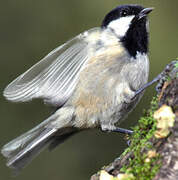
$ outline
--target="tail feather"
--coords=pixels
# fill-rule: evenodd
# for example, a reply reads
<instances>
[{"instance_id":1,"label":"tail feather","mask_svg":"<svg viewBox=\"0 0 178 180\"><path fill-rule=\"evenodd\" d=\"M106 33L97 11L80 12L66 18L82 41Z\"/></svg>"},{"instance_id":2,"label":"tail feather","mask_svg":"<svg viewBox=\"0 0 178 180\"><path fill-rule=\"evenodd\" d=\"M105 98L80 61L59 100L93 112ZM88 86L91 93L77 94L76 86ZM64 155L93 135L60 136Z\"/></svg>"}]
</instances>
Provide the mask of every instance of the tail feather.
<instances>
[{"instance_id":1,"label":"tail feather","mask_svg":"<svg viewBox=\"0 0 178 180\"><path fill-rule=\"evenodd\" d=\"M32 141L24 148L18 153L9 159L8 158L7 166L8 166L14 169L19 170L26 166L27 164L31 162L31 160L39 154L50 142L50 137L58 130L54 129L45 129L41 134Z\"/></svg>"},{"instance_id":2,"label":"tail feather","mask_svg":"<svg viewBox=\"0 0 178 180\"><path fill-rule=\"evenodd\" d=\"M40 135L47 125L51 122L56 119L56 115L54 114L44 121L32 129L18 137L11 141L5 145L3 147L1 151L1 152L5 157L9 159L14 156L22 150L27 144L33 140L39 135Z\"/></svg>"},{"instance_id":3,"label":"tail feather","mask_svg":"<svg viewBox=\"0 0 178 180\"><path fill-rule=\"evenodd\" d=\"M72 127L72 123L71 120L73 117L73 109L65 108L64 110L64 108L57 111L47 119L31 130L25 133L13 140L7 144L2 148L1 152L7 159L7 166L8 166L16 170L20 170L28 164L35 157L48 145L50 149L55 147L61 143L69 137L76 132L77 132L75 128Z\"/></svg>"},{"instance_id":4,"label":"tail feather","mask_svg":"<svg viewBox=\"0 0 178 180\"><path fill-rule=\"evenodd\" d=\"M2 154L9 159L11 158L20 152L29 142L33 141L36 137L42 133L47 126L49 124L56 119L56 115L54 114L47 119L41 123L37 126L30 130L18 137L14 139L8 143L4 145L1 151Z\"/></svg>"}]
</instances>

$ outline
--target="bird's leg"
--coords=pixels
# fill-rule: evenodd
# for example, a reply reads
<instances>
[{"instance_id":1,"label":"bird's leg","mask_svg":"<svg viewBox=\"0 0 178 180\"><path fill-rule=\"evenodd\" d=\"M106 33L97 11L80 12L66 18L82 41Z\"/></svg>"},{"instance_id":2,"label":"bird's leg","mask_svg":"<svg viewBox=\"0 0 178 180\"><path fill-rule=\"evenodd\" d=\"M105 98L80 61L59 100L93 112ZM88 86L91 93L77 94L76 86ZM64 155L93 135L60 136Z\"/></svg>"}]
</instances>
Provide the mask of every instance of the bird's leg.
<instances>
[{"instance_id":1,"label":"bird's leg","mask_svg":"<svg viewBox=\"0 0 178 180\"><path fill-rule=\"evenodd\" d=\"M131 130L126 129L117 127L116 129L110 131L115 132L117 132L125 134L129 134L129 135L133 134L133 131Z\"/></svg>"},{"instance_id":2,"label":"bird's leg","mask_svg":"<svg viewBox=\"0 0 178 180\"><path fill-rule=\"evenodd\" d=\"M150 86L154 83L158 81L162 78L162 73L159 74L159 75L154 78L151 82L149 82L146 84L141 88L135 92L135 96L132 98L134 98L139 94L145 90L146 88Z\"/></svg>"},{"instance_id":3,"label":"bird's leg","mask_svg":"<svg viewBox=\"0 0 178 180\"><path fill-rule=\"evenodd\" d=\"M112 126L105 127L107 126L102 126L101 129L102 131L107 132L105 131L112 132L118 132L124 134L129 134L129 135L133 134L133 131L131 130L126 129L113 126L111 127Z\"/></svg>"}]
</instances>

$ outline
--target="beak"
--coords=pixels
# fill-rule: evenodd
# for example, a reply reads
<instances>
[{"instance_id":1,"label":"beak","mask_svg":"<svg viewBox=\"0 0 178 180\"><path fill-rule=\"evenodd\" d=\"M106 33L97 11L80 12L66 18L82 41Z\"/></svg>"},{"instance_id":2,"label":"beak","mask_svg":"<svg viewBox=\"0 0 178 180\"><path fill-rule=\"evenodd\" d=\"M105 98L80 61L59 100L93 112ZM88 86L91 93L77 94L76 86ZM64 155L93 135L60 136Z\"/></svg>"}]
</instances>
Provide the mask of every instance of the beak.
<instances>
[{"instance_id":1,"label":"beak","mask_svg":"<svg viewBox=\"0 0 178 180\"><path fill-rule=\"evenodd\" d=\"M144 8L139 14L139 20L142 19L142 18L147 16L154 8Z\"/></svg>"}]
</instances>

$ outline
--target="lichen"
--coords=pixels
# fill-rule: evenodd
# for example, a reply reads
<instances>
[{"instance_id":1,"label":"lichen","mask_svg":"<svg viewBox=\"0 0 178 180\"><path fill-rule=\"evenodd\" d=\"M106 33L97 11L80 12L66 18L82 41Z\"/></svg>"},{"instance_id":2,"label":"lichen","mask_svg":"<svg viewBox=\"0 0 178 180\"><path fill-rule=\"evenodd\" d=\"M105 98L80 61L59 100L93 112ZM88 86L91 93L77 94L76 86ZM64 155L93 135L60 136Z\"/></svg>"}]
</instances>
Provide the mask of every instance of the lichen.
<instances>
[{"instance_id":1,"label":"lichen","mask_svg":"<svg viewBox=\"0 0 178 180\"><path fill-rule=\"evenodd\" d=\"M100 175L99 180L135 180L135 176L134 178L133 174L120 173L116 176L118 177L115 177L106 172L107 171L102 170L100 173Z\"/></svg>"},{"instance_id":2,"label":"lichen","mask_svg":"<svg viewBox=\"0 0 178 180\"><path fill-rule=\"evenodd\" d=\"M154 113L154 117L157 121L157 130L155 132L155 137L158 138L164 138L168 136L170 132L170 128L174 126L175 118L175 114L173 112L171 107L164 104L165 105L163 105Z\"/></svg>"}]
</instances>

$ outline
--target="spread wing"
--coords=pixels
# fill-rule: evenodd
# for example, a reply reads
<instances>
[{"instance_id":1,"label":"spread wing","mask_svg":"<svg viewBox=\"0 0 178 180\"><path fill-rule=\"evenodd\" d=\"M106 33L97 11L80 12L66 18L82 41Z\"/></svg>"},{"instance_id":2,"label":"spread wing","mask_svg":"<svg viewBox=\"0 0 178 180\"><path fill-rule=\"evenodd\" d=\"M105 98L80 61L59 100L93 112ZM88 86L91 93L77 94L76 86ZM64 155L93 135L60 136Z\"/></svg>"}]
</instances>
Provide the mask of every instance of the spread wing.
<instances>
[{"instance_id":1,"label":"spread wing","mask_svg":"<svg viewBox=\"0 0 178 180\"><path fill-rule=\"evenodd\" d=\"M87 61L93 54L89 52L90 44L87 40L87 36L93 32L101 30L99 28L95 28L80 34L73 39L58 47L51 52L40 61L24 73L18 77L7 86L4 91L4 95L8 100L16 102L23 102L31 100L35 98L42 98L45 102L50 104L54 106L58 106L63 105L70 96L73 91L75 87L81 70L84 66Z\"/></svg>"}]
</instances>

